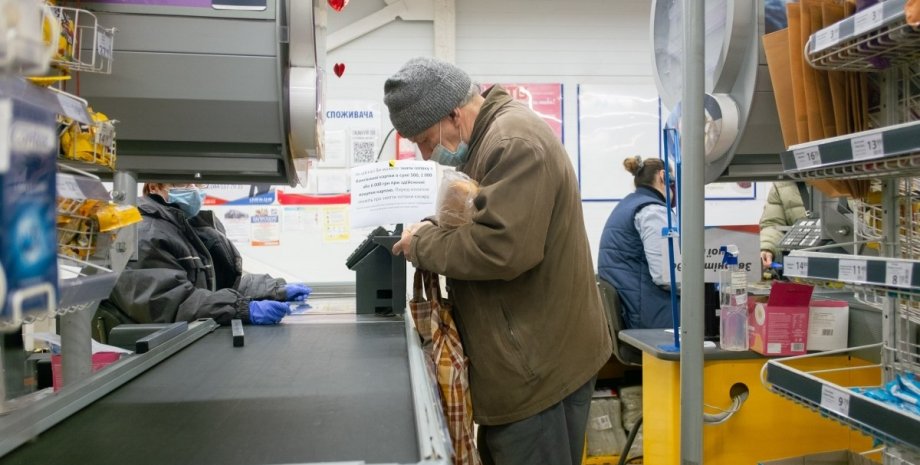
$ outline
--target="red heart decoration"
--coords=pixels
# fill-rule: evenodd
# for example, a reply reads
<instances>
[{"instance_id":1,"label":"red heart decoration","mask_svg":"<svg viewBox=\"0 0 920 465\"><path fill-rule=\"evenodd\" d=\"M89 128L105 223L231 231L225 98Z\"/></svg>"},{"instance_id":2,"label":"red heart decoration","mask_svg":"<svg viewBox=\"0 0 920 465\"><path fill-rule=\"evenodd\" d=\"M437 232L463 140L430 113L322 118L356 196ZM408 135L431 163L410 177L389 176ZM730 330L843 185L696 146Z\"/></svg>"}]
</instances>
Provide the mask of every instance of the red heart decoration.
<instances>
[{"instance_id":1,"label":"red heart decoration","mask_svg":"<svg viewBox=\"0 0 920 465\"><path fill-rule=\"evenodd\" d=\"M329 5L336 11L339 12L347 5L349 0L328 0Z\"/></svg>"},{"instance_id":2,"label":"red heart decoration","mask_svg":"<svg viewBox=\"0 0 920 465\"><path fill-rule=\"evenodd\" d=\"M334 65L333 70L335 74L340 78L343 74L345 70L345 64L343 63L338 63Z\"/></svg>"}]
</instances>

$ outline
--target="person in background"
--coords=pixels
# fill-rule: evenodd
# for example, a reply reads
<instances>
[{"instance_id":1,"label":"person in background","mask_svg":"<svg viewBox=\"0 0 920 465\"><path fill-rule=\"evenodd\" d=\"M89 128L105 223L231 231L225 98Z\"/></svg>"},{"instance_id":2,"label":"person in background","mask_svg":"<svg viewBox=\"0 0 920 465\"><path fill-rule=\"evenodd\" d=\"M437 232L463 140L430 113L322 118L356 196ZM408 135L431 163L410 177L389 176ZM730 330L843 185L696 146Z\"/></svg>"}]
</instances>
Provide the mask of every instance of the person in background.
<instances>
[{"instance_id":1,"label":"person in background","mask_svg":"<svg viewBox=\"0 0 920 465\"><path fill-rule=\"evenodd\" d=\"M221 324L229 324L232 319L239 319L248 324L277 324L290 310L286 301L306 300L312 289L302 284L291 284L268 275L243 273L241 255L224 234L224 228L211 211L201 211L204 194L200 186L189 184L148 184L144 186L144 196L137 201L143 220L138 226L138 244L137 259L128 262L108 300L103 302L97 315L97 325L101 319L106 333L119 323L165 323L210 318Z\"/></svg>"},{"instance_id":2,"label":"person in background","mask_svg":"<svg viewBox=\"0 0 920 465\"><path fill-rule=\"evenodd\" d=\"M497 84L482 94L467 73L451 64L433 58L414 58L384 83L384 97L393 127L418 146L424 159L455 167L480 184L471 221L450 229L426 221L406 228L392 252L405 255L414 266L446 276L456 321L469 359L470 386L480 454L485 465L580 465L588 414L596 373L611 356L611 343L596 283L575 171L563 146L546 123Z\"/></svg>"},{"instance_id":3,"label":"person in background","mask_svg":"<svg viewBox=\"0 0 920 465\"><path fill-rule=\"evenodd\" d=\"M634 177L635 191L619 202L610 215L602 232L598 262L598 275L616 289L621 302L621 311L626 328L668 328L673 327L670 294L670 282L666 280L663 271L663 262L668 260L661 231L668 226L668 214L672 214L672 224L676 225L676 219L666 206L665 189L673 188L665 183L664 162L657 158L644 158L634 156L624 160L623 165Z\"/></svg>"},{"instance_id":4,"label":"person in background","mask_svg":"<svg viewBox=\"0 0 920 465\"><path fill-rule=\"evenodd\" d=\"M780 253L777 247L785 233L784 228L791 226L800 219L806 217L808 213L802 195L808 196L807 187L803 182L774 182L769 192L760 221L760 253L763 269L769 269L774 260Z\"/></svg>"}]
</instances>

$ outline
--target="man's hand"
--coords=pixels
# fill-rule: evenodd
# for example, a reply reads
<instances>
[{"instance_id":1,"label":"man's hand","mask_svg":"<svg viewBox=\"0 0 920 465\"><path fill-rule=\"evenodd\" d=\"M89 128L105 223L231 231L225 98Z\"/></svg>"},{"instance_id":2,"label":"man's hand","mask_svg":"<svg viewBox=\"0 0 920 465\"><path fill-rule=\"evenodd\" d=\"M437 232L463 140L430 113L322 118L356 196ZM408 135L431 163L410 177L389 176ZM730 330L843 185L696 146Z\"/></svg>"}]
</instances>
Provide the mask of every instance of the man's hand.
<instances>
[{"instance_id":1,"label":"man's hand","mask_svg":"<svg viewBox=\"0 0 920 465\"><path fill-rule=\"evenodd\" d=\"M423 222L410 225L404 228L400 239L393 247L391 252L395 255L403 255L408 259L410 259L409 255L411 248L411 242L414 234L423 227L434 225L430 222L424 220Z\"/></svg>"},{"instance_id":2,"label":"man's hand","mask_svg":"<svg viewBox=\"0 0 920 465\"><path fill-rule=\"evenodd\" d=\"M763 250L760 253L762 263L762 267L767 270L771 265L773 261L773 253L769 251Z\"/></svg>"}]
</instances>

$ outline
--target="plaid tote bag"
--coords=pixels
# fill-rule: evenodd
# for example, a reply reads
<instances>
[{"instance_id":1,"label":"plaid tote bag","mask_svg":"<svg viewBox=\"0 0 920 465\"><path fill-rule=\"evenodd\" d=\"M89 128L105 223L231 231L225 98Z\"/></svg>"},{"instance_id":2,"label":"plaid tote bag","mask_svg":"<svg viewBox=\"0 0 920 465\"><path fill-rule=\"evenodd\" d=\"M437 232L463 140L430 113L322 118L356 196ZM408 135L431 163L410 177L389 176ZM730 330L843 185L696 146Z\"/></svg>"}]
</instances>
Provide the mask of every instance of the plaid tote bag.
<instances>
[{"instance_id":1,"label":"plaid tote bag","mask_svg":"<svg viewBox=\"0 0 920 465\"><path fill-rule=\"evenodd\" d=\"M442 406L454 451L454 465L480 465L481 463L474 441L472 405L468 381L467 364L459 333L453 320L450 302L442 298L439 283L439 276L432 272L417 269L414 276L413 299L408 303L422 342L423 349L435 368L436 379L439 387Z\"/></svg>"}]
</instances>

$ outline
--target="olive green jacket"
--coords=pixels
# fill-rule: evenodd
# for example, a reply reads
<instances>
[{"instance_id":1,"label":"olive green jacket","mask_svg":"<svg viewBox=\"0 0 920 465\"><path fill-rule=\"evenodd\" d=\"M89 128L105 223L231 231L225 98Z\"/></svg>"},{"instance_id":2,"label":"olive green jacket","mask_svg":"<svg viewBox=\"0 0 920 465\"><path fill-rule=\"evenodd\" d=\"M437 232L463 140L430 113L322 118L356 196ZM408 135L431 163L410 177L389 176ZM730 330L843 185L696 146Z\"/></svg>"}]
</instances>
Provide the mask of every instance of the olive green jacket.
<instances>
[{"instance_id":1,"label":"olive green jacket","mask_svg":"<svg viewBox=\"0 0 920 465\"><path fill-rule=\"evenodd\" d=\"M776 247L786 232L779 228L790 226L797 220L806 217L806 210L799 190L795 182L775 182L769 192L760 221L760 250L772 252L775 258L780 254Z\"/></svg>"},{"instance_id":2,"label":"olive green jacket","mask_svg":"<svg viewBox=\"0 0 920 465\"><path fill-rule=\"evenodd\" d=\"M485 94L485 101L475 121L470 143L470 159L460 169L481 184L471 223L452 229L429 227L419 229L412 239L409 256L415 266L447 276L455 317L470 364L470 381L475 421L485 425L506 424L530 417L557 403L593 378L612 353L611 342L598 292L576 176L570 158L547 124L524 105L513 100L505 90L496 85Z\"/></svg>"}]
</instances>

